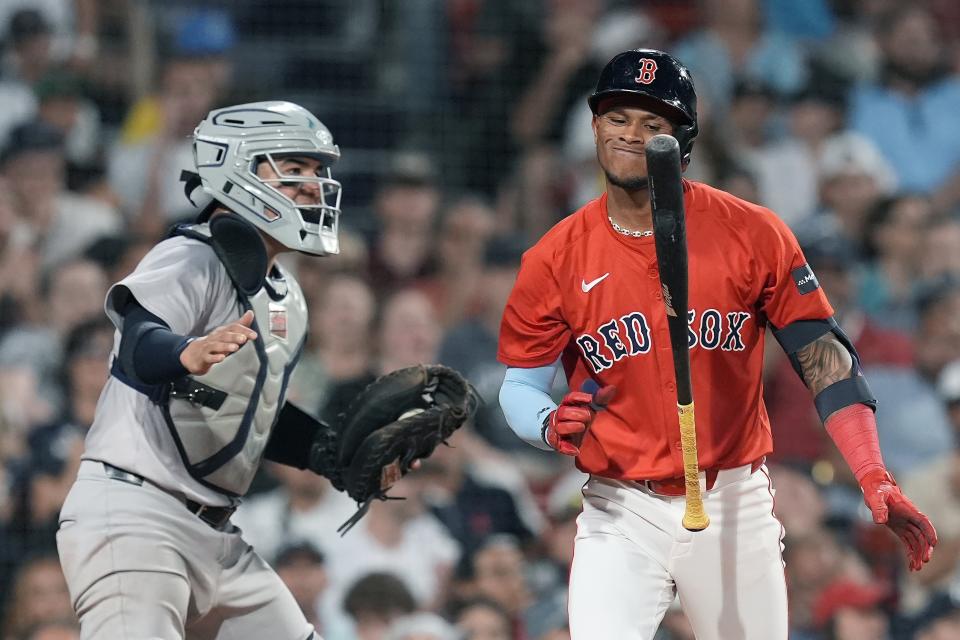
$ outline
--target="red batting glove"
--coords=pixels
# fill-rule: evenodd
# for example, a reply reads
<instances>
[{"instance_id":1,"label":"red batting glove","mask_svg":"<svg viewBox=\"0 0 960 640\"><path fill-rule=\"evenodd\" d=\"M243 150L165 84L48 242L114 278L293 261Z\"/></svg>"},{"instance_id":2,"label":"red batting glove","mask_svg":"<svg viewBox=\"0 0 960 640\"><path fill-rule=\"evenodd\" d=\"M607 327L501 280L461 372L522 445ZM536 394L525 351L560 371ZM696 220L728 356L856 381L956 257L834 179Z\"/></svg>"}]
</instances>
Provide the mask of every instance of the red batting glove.
<instances>
[{"instance_id":1,"label":"red batting glove","mask_svg":"<svg viewBox=\"0 0 960 640\"><path fill-rule=\"evenodd\" d=\"M582 391L572 391L565 396L558 408L551 412L544 422L543 439L552 448L564 455L577 456L584 436L599 409L606 407L615 395L616 387L611 385L599 389L593 394Z\"/></svg>"},{"instance_id":2,"label":"red batting glove","mask_svg":"<svg viewBox=\"0 0 960 640\"><path fill-rule=\"evenodd\" d=\"M866 504L872 512L873 519L876 524L885 524L900 538L907 550L910 570L917 571L931 559L933 550L938 541L937 534L930 520L909 500L903 495L890 474L882 469L874 469L865 474L860 482Z\"/></svg>"}]
</instances>

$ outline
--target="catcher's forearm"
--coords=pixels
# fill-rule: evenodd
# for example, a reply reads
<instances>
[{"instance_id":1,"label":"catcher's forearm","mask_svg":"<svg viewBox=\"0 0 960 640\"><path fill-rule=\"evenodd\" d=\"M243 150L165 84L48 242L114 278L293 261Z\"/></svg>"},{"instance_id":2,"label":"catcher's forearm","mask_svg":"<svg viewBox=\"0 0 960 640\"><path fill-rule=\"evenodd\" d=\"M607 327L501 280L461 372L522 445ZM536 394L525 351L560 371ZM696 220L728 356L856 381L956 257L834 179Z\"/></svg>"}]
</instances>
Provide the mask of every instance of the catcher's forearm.
<instances>
[{"instance_id":1,"label":"catcher's forearm","mask_svg":"<svg viewBox=\"0 0 960 640\"><path fill-rule=\"evenodd\" d=\"M126 375L141 383L148 384L162 384L175 381L189 373L180 361L180 355L191 338L174 333L162 319L146 310L131 296L122 311L123 321L118 357L121 368Z\"/></svg>"},{"instance_id":2,"label":"catcher's forearm","mask_svg":"<svg viewBox=\"0 0 960 640\"><path fill-rule=\"evenodd\" d=\"M282 464L301 469L310 468L310 452L320 430L328 428L325 424L289 402L284 402L264 452L264 458Z\"/></svg>"},{"instance_id":3,"label":"catcher's forearm","mask_svg":"<svg viewBox=\"0 0 960 640\"><path fill-rule=\"evenodd\" d=\"M551 450L542 437L543 420L557 407L549 393L560 363L555 363L546 367L530 368L508 368L499 395L500 405L509 426L520 438L535 447L546 450Z\"/></svg>"}]
</instances>

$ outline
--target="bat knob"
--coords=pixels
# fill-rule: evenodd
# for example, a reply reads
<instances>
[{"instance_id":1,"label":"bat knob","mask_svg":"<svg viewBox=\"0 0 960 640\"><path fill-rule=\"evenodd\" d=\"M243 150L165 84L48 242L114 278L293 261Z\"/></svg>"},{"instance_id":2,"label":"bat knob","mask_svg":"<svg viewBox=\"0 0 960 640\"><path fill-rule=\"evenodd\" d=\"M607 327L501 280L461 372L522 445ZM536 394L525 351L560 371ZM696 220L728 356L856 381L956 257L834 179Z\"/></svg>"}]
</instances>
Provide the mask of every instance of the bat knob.
<instances>
[{"instance_id":1,"label":"bat knob","mask_svg":"<svg viewBox=\"0 0 960 640\"><path fill-rule=\"evenodd\" d=\"M658 134L650 139L645 145L646 152L661 153L668 153L675 149L677 154L679 154L679 143L673 136L665 134Z\"/></svg>"},{"instance_id":2,"label":"bat knob","mask_svg":"<svg viewBox=\"0 0 960 640\"><path fill-rule=\"evenodd\" d=\"M581 387L581 391L588 394L593 395L598 391L600 387L596 381L591 378L584 381Z\"/></svg>"}]
</instances>

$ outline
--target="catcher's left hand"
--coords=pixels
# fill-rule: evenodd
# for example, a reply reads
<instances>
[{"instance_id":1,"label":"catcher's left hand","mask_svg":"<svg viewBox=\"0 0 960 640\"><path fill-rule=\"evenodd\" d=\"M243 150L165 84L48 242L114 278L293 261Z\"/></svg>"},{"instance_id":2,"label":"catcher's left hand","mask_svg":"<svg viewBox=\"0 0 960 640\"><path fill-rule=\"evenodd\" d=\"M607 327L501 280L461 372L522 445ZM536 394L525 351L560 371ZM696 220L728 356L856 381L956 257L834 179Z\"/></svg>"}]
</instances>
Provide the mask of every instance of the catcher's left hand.
<instances>
[{"instance_id":1,"label":"catcher's left hand","mask_svg":"<svg viewBox=\"0 0 960 640\"><path fill-rule=\"evenodd\" d=\"M886 525L900 538L907 550L910 570L917 571L932 557L933 548L938 542L937 534L928 517L918 510L914 504L904 496L889 473L880 469L866 473L861 482L865 503L871 511L875 523Z\"/></svg>"},{"instance_id":2,"label":"catcher's left hand","mask_svg":"<svg viewBox=\"0 0 960 640\"><path fill-rule=\"evenodd\" d=\"M441 365L416 365L383 375L369 385L354 399L341 419L339 427L319 437L311 449L310 468L329 478L337 489L344 491L360 505L358 513L340 528L345 532L360 519L374 499L387 500L386 493L395 482L409 471L418 460L427 457L473 414L479 399L469 383L457 371Z\"/></svg>"}]
</instances>

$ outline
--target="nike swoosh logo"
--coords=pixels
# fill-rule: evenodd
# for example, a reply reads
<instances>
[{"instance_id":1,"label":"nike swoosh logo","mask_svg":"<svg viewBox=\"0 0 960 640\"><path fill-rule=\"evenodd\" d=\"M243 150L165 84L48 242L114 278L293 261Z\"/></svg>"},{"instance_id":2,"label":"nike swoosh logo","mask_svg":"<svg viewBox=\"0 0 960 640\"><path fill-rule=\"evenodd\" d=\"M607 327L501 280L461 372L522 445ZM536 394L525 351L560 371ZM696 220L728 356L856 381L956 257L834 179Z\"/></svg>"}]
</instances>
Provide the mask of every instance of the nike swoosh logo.
<instances>
[{"instance_id":1,"label":"nike swoosh logo","mask_svg":"<svg viewBox=\"0 0 960 640\"><path fill-rule=\"evenodd\" d=\"M594 287L610 275L609 272L588 283L584 280L581 281L581 288L584 293L588 292Z\"/></svg>"}]
</instances>

